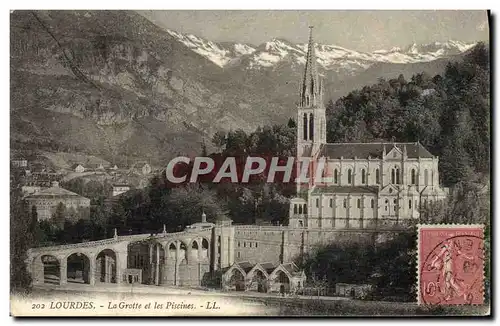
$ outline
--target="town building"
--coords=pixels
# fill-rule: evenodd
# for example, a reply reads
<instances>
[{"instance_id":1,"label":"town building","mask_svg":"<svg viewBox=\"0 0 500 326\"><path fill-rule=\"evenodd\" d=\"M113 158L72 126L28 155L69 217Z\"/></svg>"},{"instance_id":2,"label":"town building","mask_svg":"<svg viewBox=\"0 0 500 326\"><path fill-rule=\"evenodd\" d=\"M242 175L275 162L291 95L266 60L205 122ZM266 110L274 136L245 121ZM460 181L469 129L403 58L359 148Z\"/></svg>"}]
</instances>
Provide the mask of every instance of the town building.
<instances>
[{"instance_id":1,"label":"town building","mask_svg":"<svg viewBox=\"0 0 500 326\"><path fill-rule=\"evenodd\" d=\"M29 207L36 206L37 216L39 221L51 219L56 210L57 206L61 203L68 209L78 210L90 207L90 199L86 198L75 193L60 187L58 181L53 181L51 187L46 189L41 190L25 197L26 202L28 203Z\"/></svg>"},{"instance_id":2,"label":"town building","mask_svg":"<svg viewBox=\"0 0 500 326\"><path fill-rule=\"evenodd\" d=\"M76 163L71 166L71 170L78 173L82 173L85 172L85 168L82 164Z\"/></svg>"},{"instance_id":3,"label":"town building","mask_svg":"<svg viewBox=\"0 0 500 326\"><path fill-rule=\"evenodd\" d=\"M137 162L139 163L135 163L132 167L131 170L137 173L139 173L145 175L149 175L152 171L151 165L145 162Z\"/></svg>"},{"instance_id":4,"label":"town building","mask_svg":"<svg viewBox=\"0 0 500 326\"><path fill-rule=\"evenodd\" d=\"M131 189L130 185L124 184L113 184L111 190L111 197L114 197L122 194L130 190Z\"/></svg>"},{"instance_id":5,"label":"town building","mask_svg":"<svg viewBox=\"0 0 500 326\"><path fill-rule=\"evenodd\" d=\"M24 157L18 156L16 157L14 157L11 161L12 166L16 168L27 168L28 166L28 161Z\"/></svg>"}]
</instances>

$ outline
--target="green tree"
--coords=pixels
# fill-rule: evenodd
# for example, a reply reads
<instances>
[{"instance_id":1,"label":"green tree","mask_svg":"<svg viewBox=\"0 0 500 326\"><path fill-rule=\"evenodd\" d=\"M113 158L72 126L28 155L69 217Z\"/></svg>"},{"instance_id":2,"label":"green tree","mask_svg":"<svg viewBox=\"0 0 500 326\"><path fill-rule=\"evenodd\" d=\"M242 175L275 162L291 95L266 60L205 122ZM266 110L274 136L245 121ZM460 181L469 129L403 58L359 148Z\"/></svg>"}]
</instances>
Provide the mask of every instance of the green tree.
<instances>
[{"instance_id":1,"label":"green tree","mask_svg":"<svg viewBox=\"0 0 500 326\"><path fill-rule=\"evenodd\" d=\"M10 207L10 282L11 292L23 292L30 291L31 285L31 278L26 268L25 261L27 257L27 249L33 246L34 238L32 231L33 227L32 217L30 213L29 208L24 201L22 197L21 187L18 179L15 175L11 175Z\"/></svg>"},{"instance_id":2,"label":"green tree","mask_svg":"<svg viewBox=\"0 0 500 326\"><path fill-rule=\"evenodd\" d=\"M226 133L222 131L216 131L212 138L212 142L216 148L220 151L224 150L226 145Z\"/></svg>"}]
</instances>

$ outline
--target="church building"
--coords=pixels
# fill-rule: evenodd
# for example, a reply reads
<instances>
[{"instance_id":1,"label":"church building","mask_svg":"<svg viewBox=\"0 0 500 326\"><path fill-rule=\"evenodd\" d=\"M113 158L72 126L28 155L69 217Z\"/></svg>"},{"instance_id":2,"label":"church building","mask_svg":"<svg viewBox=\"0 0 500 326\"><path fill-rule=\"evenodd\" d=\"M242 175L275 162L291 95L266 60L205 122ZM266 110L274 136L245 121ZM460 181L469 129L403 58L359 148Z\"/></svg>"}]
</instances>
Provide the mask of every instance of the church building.
<instances>
[{"instance_id":1,"label":"church building","mask_svg":"<svg viewBox=\"0 0 500 326\"><path fill-rule=\"evenodd\" d=\"M445 199L449 189L441 187L439 183L438 158L432 154L418 142L406 143L385 142L369 143L326 143L326 113L323 101L323 84L316 67L316 58L311 29L304 75L301 86L299 104L297 110L297 158L310 158L314 170L309 174L322 177L321 183L311 178L310 184L297 184L297 197L291 200L289 226L293 228L333 229L354 228L374 228L397 224L405 220L419 218L419 208L432 202Z\"/></svg>"}]
</instances>

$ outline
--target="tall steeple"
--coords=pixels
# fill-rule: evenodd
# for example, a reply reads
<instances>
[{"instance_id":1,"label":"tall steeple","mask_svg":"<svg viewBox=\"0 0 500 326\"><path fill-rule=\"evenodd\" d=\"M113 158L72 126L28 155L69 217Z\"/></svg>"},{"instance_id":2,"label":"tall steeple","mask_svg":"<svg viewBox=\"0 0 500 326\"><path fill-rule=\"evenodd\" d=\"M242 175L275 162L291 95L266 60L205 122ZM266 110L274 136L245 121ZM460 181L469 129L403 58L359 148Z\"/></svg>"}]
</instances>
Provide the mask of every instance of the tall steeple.
<instances>
[{"instance_id":1,"label":"tall steeple","mask_svg":"<svg viewBox=\"0 0 500 326\"><path fill-rule=\"evenodd\" d=\"M321 82L318 76L316 65L316 61L314 41L313 36L313 26L309 26L310 31L307 54L305 66L304 77L301 85L300 98L300 107L311 107L316 105L320 105L323 103L320 103L322 95Z\"/></svg>"},{"instance_id":2,"label":"tall steeple","mask_svg":"<svg viewBox=\"0 0 500 326\"><path fill-rule=\"evenodd\" d=\"M316 60L314 39L313 38L313 27L310 25L310 31L306 61L304 71L304 75L300 85L300 97L297 109L297 157L305 157L312 158L317 156L322 145L326 143L326 112L322 98L323 95L322 82L318 74ZM300 184L297 184L297 191L300 191Z\"/></svg>"}]
</instances>

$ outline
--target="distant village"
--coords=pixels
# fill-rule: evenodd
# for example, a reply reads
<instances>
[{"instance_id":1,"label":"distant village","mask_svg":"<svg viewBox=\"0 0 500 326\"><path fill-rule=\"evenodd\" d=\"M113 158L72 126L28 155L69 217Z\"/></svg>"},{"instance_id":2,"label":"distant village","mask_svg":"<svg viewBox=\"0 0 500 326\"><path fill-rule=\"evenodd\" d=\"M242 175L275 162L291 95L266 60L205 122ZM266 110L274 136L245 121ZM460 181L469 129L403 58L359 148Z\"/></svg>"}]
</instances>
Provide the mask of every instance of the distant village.
<instances>
[{"instance_id":1,"label":"distant village","mask_svg":"<svg viewBox=\"0 0 500 326\"><path fill-rule=\"evenodd\" d=\"M62 168L56 169L49 164L41 163L39 159L31 161L23 156L14 156L11 160L11 170L18 175L23 198L28 204L30 208L35 207L39 221L51 219L58 205L63 204L66 209L74 210L90 208L91 200L78 193L63 188L60 184L79 178L86 180L98 180L103 183L110 184L109 191L106 195L106 201L111 203L127 192L146 187L153 174L160 171L154 169L147 161L138 161L128 166L121 166L109 163L75 162L68 168Z\"/></svg>"}]
</instances>

